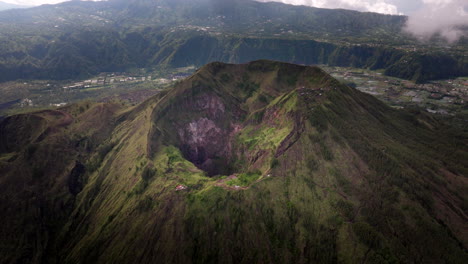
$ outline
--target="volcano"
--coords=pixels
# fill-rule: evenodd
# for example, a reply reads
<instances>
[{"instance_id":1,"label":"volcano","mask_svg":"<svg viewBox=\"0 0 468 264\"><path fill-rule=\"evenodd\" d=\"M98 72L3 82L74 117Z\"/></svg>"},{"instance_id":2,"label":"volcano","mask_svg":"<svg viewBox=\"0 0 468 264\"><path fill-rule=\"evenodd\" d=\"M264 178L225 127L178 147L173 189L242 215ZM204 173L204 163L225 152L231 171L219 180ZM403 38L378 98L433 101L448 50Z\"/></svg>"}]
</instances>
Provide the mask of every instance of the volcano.
<instances>
[{"instance_id":1,"label":"volcano","mask_svg":"<svg viewBox=\"0 0 468 264\"><path fill-rule=\"evenodd\" d=\"M415 110L395 110L374 98L342 84L319 68L262 60L238 65L214 62L200 68L195 74L137 106L130 108L118 102L100 103L84 102L57 109L6 117L0 124L0 263L423 263L462 263L468 258L467 207L468 144L466 135L429 115Z\"/></svg>"}]
</instances>

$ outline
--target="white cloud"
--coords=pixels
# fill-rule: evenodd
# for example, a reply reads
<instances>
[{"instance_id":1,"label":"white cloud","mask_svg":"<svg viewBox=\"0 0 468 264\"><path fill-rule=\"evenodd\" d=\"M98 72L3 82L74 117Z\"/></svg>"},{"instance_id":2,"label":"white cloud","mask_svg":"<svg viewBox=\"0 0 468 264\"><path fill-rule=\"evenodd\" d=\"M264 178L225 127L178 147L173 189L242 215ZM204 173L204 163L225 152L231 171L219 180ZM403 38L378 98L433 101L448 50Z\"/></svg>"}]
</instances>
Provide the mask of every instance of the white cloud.
<instances>
[{"instance_id":1,"label":"white cloud","mask_svg":"<svg viewBox=\"0 0 468 264\"><path fill-rule=\"evenodd\" d=\"M44 4L56 4L68 1L72 1L70 0L0 0L0 2L22 5L27 6L36 6ZM101 1L99 0L81 0L84 1Z\"/></svg>"},{"instance_id":2,"label":"white cloud","mask_svg":"<svg viewBox=\"0 0 468 264\"><path fill-rule=\"evenodd\" d=\"M32 6L44 4L55 4L66 1L64 0L0 0L2 2L4 2L14 4L29 6Z\"/></svg>"},{"instance_id":3,"label":"white cloud","mask_svg":"<svg viewBox=\"0 0 468 264\"><path fill-rule=\"evenodd\" d=\"M339 8L356 10L361 11L375 12L379 13L396 15L400 13L396 5L392 4L385 0L256 0L262 2L282 2L288 4L299 5L312 6L322 8Z\"/></svg>"},{"instance_id":4,"label":"white cloud","mask_svg":"<svg viewBox=\"0 0 468 264\"><path fill-rule=\"evenodd\" d=\"M462 35L467 33L460 30L460 26L468 26L468 2L465 0L423 0L424 7L410 16L404 30L415 35L423 39L429 38L435 34L439 33L450 42L457 41Z\"/></svg>"}]
</instances>

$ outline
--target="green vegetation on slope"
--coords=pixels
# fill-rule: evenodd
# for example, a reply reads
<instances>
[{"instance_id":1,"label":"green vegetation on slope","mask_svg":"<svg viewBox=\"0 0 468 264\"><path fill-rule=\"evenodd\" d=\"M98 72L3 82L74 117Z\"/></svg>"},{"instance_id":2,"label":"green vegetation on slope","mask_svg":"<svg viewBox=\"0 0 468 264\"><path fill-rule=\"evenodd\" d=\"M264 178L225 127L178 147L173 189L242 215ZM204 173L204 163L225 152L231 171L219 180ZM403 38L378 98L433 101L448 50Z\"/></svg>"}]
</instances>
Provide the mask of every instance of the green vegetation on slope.
<instances>
[{"instance_id":1,"label":"green vegetation on slope","mask_svg":"<svg viewBox=\"0 0 468 264\"><path fill-rule=\"evenodd\" d=\"M465 135L422 113L411 113L394 110L372 97L341 84L318 68L268 61L256 61L242 65L213 63L199 69L196 74L132 109L103 104L71 106L60 110L73 118L71 123L63 123L64 114L53 112L35 113L8 118L0 124L0 135L11 135L14 129L28 126L39 116L47 120L43 128L50 131L38 141L34 130L24 129L19 138L27 141L13 149L2 139L0 147L0 194L3 224L0 230L2 241L11 240L14 250L2 244L0 262L69 263L293 263L461 263L467 258L466 215L466 163L468 152ZM56 154L65 149L68 156Z\"/></svg>"}]
</instances>

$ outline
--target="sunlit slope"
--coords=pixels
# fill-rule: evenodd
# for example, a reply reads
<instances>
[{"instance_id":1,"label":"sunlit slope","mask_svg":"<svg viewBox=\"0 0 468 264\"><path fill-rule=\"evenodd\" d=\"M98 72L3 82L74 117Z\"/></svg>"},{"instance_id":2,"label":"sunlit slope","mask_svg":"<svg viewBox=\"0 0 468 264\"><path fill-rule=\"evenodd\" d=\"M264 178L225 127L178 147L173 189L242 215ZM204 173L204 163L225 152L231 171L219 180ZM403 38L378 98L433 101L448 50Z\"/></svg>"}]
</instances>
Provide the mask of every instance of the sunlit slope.
<instances>
[{"instance_id":1,"label":"sunlit slope","mask_svg":"<svg viewBox=\"0 0 468 264\"><path fill-rule=\"evenodd\" d=\"M116 104L79 105L63 109L6 118L0 125L1 140L0 149L0 181L3 224L0 232L15 248L1 251L2 262L63 263L402 263L461 263L467 256L466 212L467 158L466 136L421 113L408 113L389 108L376 99L341 84L318 68L268 61L257 61L241 65L213 63L200 68L194 75L131 110Z\"/></svg>"},{"instance_id":2,"label":"sunlit slope","mask_svg":"<svg viewBox=\"0 0 468 264\"><path fill-rule=\"evenodd\" d=\"M200 66L215 61L241 63L261 59L277 60L300 64L326 64L340 66L366 68L384 71L388 75L420 82L468 75L465 39L461 40L459 45L449 49L436 46L422 46L412 37L401 32L406 17L361 12L339 9L324 9L275 3L261 3L251 0L160 0L156 1L138 0L134 1L112 0L108 1L71 1L55 5L46 5L29 9L0 12L0 81L24 79L81 79L104 72L117 72L133 70L139 68Z\"/></svg>"}]
</instances>

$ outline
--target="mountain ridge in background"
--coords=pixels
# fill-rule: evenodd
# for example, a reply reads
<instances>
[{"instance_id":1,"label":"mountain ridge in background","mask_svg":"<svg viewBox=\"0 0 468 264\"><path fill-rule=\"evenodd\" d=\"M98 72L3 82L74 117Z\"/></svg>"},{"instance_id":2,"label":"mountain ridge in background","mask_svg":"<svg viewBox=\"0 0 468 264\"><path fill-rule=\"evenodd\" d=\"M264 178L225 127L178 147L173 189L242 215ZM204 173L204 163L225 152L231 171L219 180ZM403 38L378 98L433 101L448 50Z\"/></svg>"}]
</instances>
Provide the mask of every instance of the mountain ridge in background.
<instances>
[{"instance_id":1,"label":"mountain ridge in background","mask_svg":"<svg viewBox=\"0 0 468 264\"><path fill-rule=\"evenodd\" d=\"M262 60L239 65L215 62L200 68L194 75L139 105L130 109L117 102L103 103L83 102L62 108L8 117L0 123L0 210L3 223L0 227L0 263L188 263L441 263L462 263L467 257L468 237L466 233L467 137L424 113L395 110L372 97L340 83L319 68Z\"/></svg>"},{"instance_id":2,"label":"mountain ridge in background","mask_svg":"<svg viewBox=\"0 0 468 264\"><path fill-rule=\"evenodd\" d=\"M124 71L135 68L201 66L214 60L232 63L243 63L258 59L270 59L302 64L324 64L383 70L387 75L420 82L468 75L468 64L463 47L450 49L443 47L420 47L417 40L400 32L406 20L404 16L394 16L345 10L335 10L295 6L276 3L263 3L247 0L223 1L202 0L190 1L146 1L142 0L130 1L113 0L101 2L73 1L55 5L47 5L24 10L11 10L0 14L0 37L2 44L0 55L0 81L23 79L82 79L101 72Z\"/></svg>"}]
</instances>

